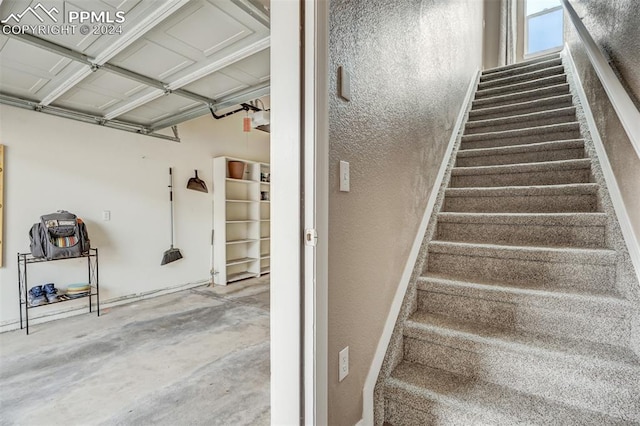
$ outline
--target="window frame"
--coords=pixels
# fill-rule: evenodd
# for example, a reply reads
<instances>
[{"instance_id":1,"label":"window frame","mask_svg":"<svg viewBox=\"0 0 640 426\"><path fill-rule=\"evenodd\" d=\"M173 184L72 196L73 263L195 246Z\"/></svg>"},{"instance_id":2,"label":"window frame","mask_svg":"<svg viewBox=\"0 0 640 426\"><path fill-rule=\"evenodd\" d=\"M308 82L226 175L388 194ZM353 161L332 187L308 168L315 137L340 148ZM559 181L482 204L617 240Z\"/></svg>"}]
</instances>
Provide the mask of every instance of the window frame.
<instances>
[{"instance_id":1,"label":"window frame","mask_svg":"<svg viewBox=\"0 0 640 426\"><path fill-rule=\"evenodd\" d=\"M543 10L526 16L526 2L523 9L524 15L524 35L523 58L526 59L530 59L561 51L564 46L564 17L562 20L562 42L559 46L532 53L527 52L528 48L529 30L529 19L552 13L564 9L561 4L555 7Z\"/></svg>"}]
</instances>

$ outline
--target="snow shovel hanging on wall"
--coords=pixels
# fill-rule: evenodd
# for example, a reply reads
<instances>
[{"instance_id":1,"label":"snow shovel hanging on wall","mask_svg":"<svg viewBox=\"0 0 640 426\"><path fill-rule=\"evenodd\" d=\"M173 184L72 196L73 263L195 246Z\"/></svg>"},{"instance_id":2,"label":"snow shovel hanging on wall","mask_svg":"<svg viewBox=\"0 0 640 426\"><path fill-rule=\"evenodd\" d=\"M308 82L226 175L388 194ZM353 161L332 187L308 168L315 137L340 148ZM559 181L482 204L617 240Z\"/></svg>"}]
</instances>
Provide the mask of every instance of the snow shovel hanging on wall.
<instances>
[{"instance_id":1,"label":"snow shovel hanging on wall","mask_svg":"<svg viewBox=\"0 0 640 426\"><path fill-rule=\"evenodd\" d=\"M164 252L162 260L160 265L163 265L182 259L183 256L178 248L174 248L173 244L174 242L174 230L173 207L173 195L172 186L173 182L172 175L172 168L169 168L170 182L169 188L170 190L170 206L171 228L171 244L170 249Z\"/></svg>"},{"instance_id":2,"label":"snow shovel hanging on wall","mask_svg":"<svg viewBox=\"0 0 640 426\"><path fill-rule=\"evenodd\" d=\"M187 184L187 189L195 190L196 191L203 192L207 193L208 191L206 184L204 181L198 178L198 172L199 171L195 170L195 177L190 178Z\"/></svg>"}]
</instances>

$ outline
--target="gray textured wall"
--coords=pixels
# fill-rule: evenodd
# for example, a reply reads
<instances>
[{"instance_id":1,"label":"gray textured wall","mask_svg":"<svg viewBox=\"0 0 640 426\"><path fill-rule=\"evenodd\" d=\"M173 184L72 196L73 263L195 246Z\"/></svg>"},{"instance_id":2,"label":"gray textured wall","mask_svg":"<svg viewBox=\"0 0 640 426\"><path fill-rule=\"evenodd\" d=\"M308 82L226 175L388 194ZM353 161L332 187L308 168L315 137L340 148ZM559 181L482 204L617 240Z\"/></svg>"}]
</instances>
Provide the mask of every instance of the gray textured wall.
<instances>
[{"instance_id":1,"label":"gray textured wall","mask_svg":"<svg viewBox=\"0 0 640 426\"><path fill-rule=\"evenodd\" d=\"M640 160L634 150L596 74L591 65L573 26L565 15L565 38L578 69L578 73L593 113L609 159L618 184L637 239L640 240ZM637 0L577 0L571 2L596 42L610 57L636 103L640 97L640 7Z\"/></svg>"},{"instance_id":2,"label":"gray textured wall","mask_svg":"<svg viewBox=\"0 0 640 426\"><path fill-rule=\"evenodd\" d=\"M332 0L330 4L330 98L329 103L330 139L329 258L329 424L353 426L361 417L363 385L412 244L468 85L482 62L483 34L483 1L472 0ZM337 66L344 66L352 75L352 102L347 102L337 97ZM351 171L351 193L339 192L338 160L350 161ZM342 382L338 382L338 353L345 345L350 347L350 375Z\"/></svg>"}]
</instances>

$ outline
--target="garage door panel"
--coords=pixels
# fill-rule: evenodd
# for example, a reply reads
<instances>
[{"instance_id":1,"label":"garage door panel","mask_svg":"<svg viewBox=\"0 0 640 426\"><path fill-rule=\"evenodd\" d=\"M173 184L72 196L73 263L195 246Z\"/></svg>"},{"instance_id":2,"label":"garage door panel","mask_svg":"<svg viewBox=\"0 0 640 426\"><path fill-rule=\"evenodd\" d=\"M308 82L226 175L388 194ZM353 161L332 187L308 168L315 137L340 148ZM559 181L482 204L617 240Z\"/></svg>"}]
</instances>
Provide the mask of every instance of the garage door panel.
<instances>
[{"instance_id":1,"label":"garage door panel","mask_svg":"<svg viewBox=\"0 0 640 426\"><path fill-rule=\"evenodd\" d=\"M248 75L255 79L262 81L270 77L270 49L266 49L257 53L230 66L231 69L240 71L246 75ZM226 68L225 72L232 73L232 71Z\"/></svg>"},{"instance_id":2,"label":"garage door panel","mask_svg":"<svg viewBox=\"0 0 640 426\"><path fill-rule=\"evenodd\" d=\"M196 9L184 18L165 30L165 33L199 51L202 56L208 56L254 33L251 29L217 7L205 1Z\"/></svg>"},{"instance_id":3,"label":"garage door panel","mask_svg":"<svg viewBox=\"0 0 640 426\"><path fill-rule=\"evenodd\" d=\"M218 72L203 78L189 85L185 86L185 89L194 92L199 93L211 98L217 98L229 93L248 87L248 85L230 76L220 72Z\"/></svg>"},{"instance_id":4,"label":"garage door panel","mask_svg":"<svg viewBox=\"0 0 640 426\"><path fill-rule=\"evenodd\" d=\"M34 74L5 67L0 72L0 92L23 98L30 100L38 100L37 92L46 84L49 82L49 79Z\"/></svg>"},{"instance_id":5,"label":"garage door panel","mask_svg":"<svg viewBox=\"0 0 640 426\"><path fill-rule=\"evenodd\" d=\"M108 94L92 90L86 87L74 87L68 91L54 102L53 105L66 107L82 111L87 111L93 114L102 115L102 113L115 104L120 100Z\"/></svg>"},{"instance_id":6,"label":"garage door panel","mask_svg":"<svg viewBox=\"0 0 640 426\"><path fill-rule=\"evenodd\" d=\"M156 79L162 80L180 70L194 63L194 61L189 59L183 55L153 42L146 40L144 42L138 43L133 47L127 50L120 60L113 62L122 67Z\"/></svg>"},{"instance_id":7,"label":"garage door panel","mask_svg":"<svg viewBox=\"0 0 640 426\"><path fill-rule=\"evenodd\" d=\"M149 125L157 121L174 115L200 105L200 103L174 95L163 96L131 111L117 118L127 121L131 121L140 124Z\"/></svg>"}]
</instances>

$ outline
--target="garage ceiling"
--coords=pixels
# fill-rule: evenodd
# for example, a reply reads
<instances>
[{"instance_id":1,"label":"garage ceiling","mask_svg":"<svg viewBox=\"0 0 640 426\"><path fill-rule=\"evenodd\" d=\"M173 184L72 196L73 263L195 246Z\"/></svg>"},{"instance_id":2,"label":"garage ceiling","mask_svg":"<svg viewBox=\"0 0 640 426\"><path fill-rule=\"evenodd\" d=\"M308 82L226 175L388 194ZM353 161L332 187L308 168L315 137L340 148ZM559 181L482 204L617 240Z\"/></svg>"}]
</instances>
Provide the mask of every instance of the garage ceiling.
<instances>
[{"instance_id":1,"label":"garage ceiling","mask_svg":"<svg viewBox=\"0 0 640 426\"><path fill-rule=\"evenodd\" d=\"M268 94L270 74L269 47L269 12L266 0L94 0L50 1L0 0L0 18L3 24L0 39L0 102L102 125L170 139L156 131L205 114L255 99Z\"/></svg>"}]
</instances>

